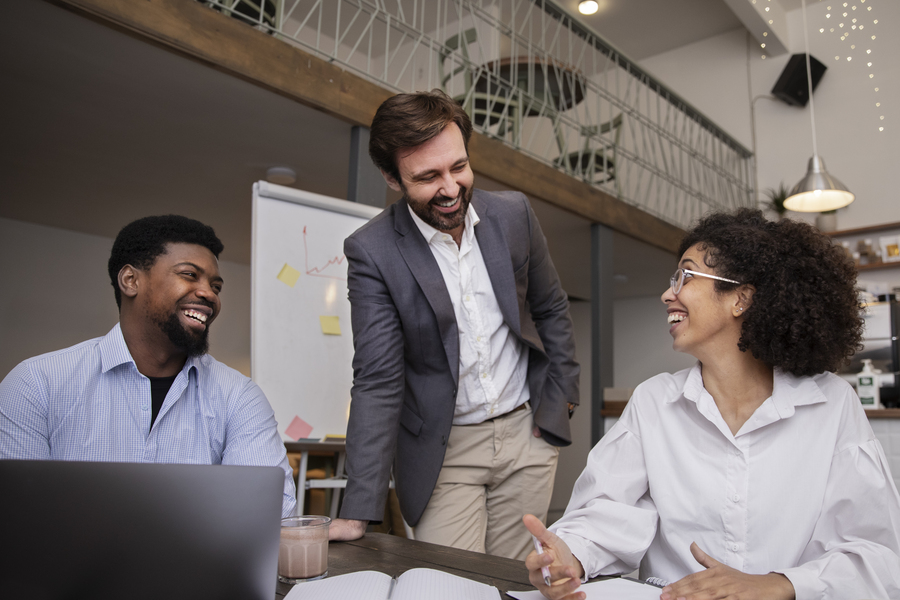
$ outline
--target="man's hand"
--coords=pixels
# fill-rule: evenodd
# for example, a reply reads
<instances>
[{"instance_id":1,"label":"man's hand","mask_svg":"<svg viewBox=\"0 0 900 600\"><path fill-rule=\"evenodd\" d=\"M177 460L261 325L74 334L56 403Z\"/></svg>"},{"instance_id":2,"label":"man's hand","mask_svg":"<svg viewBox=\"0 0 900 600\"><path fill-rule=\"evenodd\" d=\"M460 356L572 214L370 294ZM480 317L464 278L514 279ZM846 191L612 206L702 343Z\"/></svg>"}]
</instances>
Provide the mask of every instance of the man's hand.
<instances>
[{"instance_id":1,"label":"man's hand","mask_svg":"<svg viewBox=\"0 0 900 600\"><path fill-rule=\"evenodd\" d=\"M331 521L329 529L329 540L334 541L349 541L361 538L365 533L368 521L364 520L360 520L342 519L338 518Z\"/></svg>"},{"instance_id":2,"label":"man's hand","mask_svg":"<svg viewBox=\"0 0 900 600\"><path fill-rule=\"evenodd\" d=\"M692 543L690 549L693 556L706 570L688 576L663 588L660 600L712 600L726 598L730 600L793 600L795 596L794 588L789 580L782 574L772 573L765 575L750 575L724 565L712 558L702 551L696 543Z\"/></svg>"},{"instance_id":3,"label":"man's hand","mask_svg":"<svg viewBox=\"0 0 900 600\"><path fill-rule=\"evenodd\" d=\"M544 552L541 556L535 551L530 552L525 561L525 565L529 572L529 580L545 597L554 600L585 600L586 596L583 592L576 591L580 584L580 580L584 572L582 565L572 554L567 545L557 536L546 529L541 521L532 515L526 514L523 518L523 522L528 530L542 543ZM551 586L546 585L541 571L543 567L549 567Z\"/></svg>"}]
</instances>

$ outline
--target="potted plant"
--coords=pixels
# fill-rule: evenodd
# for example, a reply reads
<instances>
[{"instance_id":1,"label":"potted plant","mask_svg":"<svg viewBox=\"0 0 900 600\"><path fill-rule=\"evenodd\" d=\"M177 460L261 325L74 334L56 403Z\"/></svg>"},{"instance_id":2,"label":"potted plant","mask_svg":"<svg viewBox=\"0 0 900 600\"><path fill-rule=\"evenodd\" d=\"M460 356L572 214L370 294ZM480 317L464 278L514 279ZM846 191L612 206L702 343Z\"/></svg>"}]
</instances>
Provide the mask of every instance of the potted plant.
<instances>
[{"instance_id":1,"label":"potted plant","mask_svg":"<svg viewBox=\"0 0 900 600\"><path fill-rule=\"evenodd\" d=\"M816 225L819 230L825 233L835 231L837 230L836 209L822 212L816 217Z\"/></svg>"},{"instance_id":2,"label":"potted plant","mask_svg":"<svg viewBox=\"0 0 900 600\"><path fill-rule=\"evenodd\" d=\"M764 205L778 214L779 218L783 217L787 210L784 205L784 202L789 194L789 189L782 183L776 188L768 188L764 193L770 200Z\"/></svg>"}]
</instances>

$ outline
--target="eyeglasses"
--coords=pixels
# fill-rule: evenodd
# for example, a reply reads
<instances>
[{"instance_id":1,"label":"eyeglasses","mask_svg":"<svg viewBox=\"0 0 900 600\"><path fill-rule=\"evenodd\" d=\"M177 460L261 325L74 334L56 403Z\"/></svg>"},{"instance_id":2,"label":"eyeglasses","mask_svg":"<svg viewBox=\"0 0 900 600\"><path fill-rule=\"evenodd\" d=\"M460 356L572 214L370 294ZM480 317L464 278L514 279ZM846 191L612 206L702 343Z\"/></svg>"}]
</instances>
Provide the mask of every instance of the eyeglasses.
<instances>
[{"instance_id":1,"label":"eyeglasses","mask_svg":"<svg viewBox=\"0 0 900 600\"><path fill-rule=\"evenodd\" d=\"M694 276L699 276L723 281L740 285L738 281L733 280L705 273L680 268L670 277L670 286L674 294L677 295L681 290L685 281Z\"/></svg>"}]
</instances>

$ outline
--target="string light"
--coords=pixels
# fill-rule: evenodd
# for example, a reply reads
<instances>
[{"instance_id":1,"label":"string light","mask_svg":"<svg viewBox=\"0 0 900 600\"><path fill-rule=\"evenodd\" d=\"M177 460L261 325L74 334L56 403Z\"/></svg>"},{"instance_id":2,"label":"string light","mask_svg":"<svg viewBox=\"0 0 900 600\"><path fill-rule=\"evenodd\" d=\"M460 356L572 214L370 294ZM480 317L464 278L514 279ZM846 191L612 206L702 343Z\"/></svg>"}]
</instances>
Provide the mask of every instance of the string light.
<instances>
[{"instance_id":1,"label":"string light","mask_svg":"<svg viewBox=\"0 0 900 600\"><path fill-rule=\"evenodd\" d=\"M874 19L869 23L862 23L860 18L856 18L851 15L860 8L864 8L866 13L871 13L873 7L868 0L849 1L836 4L826 4L824 18L829 22L833 16L849 20L840 21L833 27L827 28L823 26L819 26L818 30L820 34L837 34L840 42L849 41L850 36L857 32L862 32L867 24L872 25L878 25L878 19ZM845 58L848 63L854 64L852 54L856 49L856 44L852 42ZM765 51L768 44L764 41L759 44L763 52L760 56L760 60L765 60L768 56ZM769 26L774 25L774 19L770 18L766 20ZM869 72L868 79L874 80L875 72ZM764 13L770 13L770 6L764 6ZM868 37L870 43L876 39L876 35L872 35ZM871 71L873 64L869 61L865 66ZM872 55L872 48L867 48L866 55ZM762 0L750 0L751 4L755 5ZM763 31L762 38L768 37L768 31ZM836 54L835 61L840 61L842 57ZM834 12L838 6L844 9ZM770 4L773 0L766 0L766 4ZM884 127L880 127L878 131L883 131ZM876 106L880 108L880 102ZM854 36L853 41L857 41ZM879 91L876 86L875 91Z\"/></svg>"},{"instance_id":2,"label":"string light","mask_svg":"<svg viewBox=\"0 0 900 600\"><path fill-rule=\"evenodd\" d=\"M871 27L878 26L879 20L872 13L877 3L873 3L868 0L849 1L836 4L826 4L825 9L820 15L824 14L823 21L830 22L833 16L838 21L834 27L824 27L824 23L819 24L818 29L820 34L835 34L840 42L849 42L849 50L843 55L843 51L834 57L835 61L839 61L843 58L851 65L864 63L867 70L867 77L873 84L876 74L871 57L873 51L871 47L860 46L860 51L865 48L866 61L852 61L857 47L856 42L865 38L850 37L863 32L867 26ZM876 39L877 35L871 34L866 37L867 45L872 44ZM879 115L879 131L883 131L883 115ZM881 102L876 102L876 108L881 108ZM810 23L813 29L817 28L814 23ZM874 91L878 93L878 87L873 87ZM857 13L857 9L864 9ZM842 9L837 10L839 5Z\"/></svg>"}]
</instances>

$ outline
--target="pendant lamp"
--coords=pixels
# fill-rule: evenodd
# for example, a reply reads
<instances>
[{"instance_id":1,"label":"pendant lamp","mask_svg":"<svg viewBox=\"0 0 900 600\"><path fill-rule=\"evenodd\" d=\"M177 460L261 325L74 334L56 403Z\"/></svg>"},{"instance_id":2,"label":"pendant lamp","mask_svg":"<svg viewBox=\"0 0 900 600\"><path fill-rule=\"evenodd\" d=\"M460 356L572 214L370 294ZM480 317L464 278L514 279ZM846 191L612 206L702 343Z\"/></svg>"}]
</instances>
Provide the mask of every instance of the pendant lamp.
<instances>
[{"instance_id":1,"label":"pendant lamp","mask_svg":"<svg viewBox=\"0 0 900 600\"><path fill-rule=\"evenodd\" d=\"M851 192L839 181L827 172L824 163L817 153L816 132L811 71L805 0L802 0L803 29L806 53L806 67L809 90L809 100L813 147L813 155L809 162L808 171L805 177L792 188L788 197L784 202L784 207L789 210L800 212L823 212L845 207L855 200L855 195Z\"/></svg>"}]
</instances>

